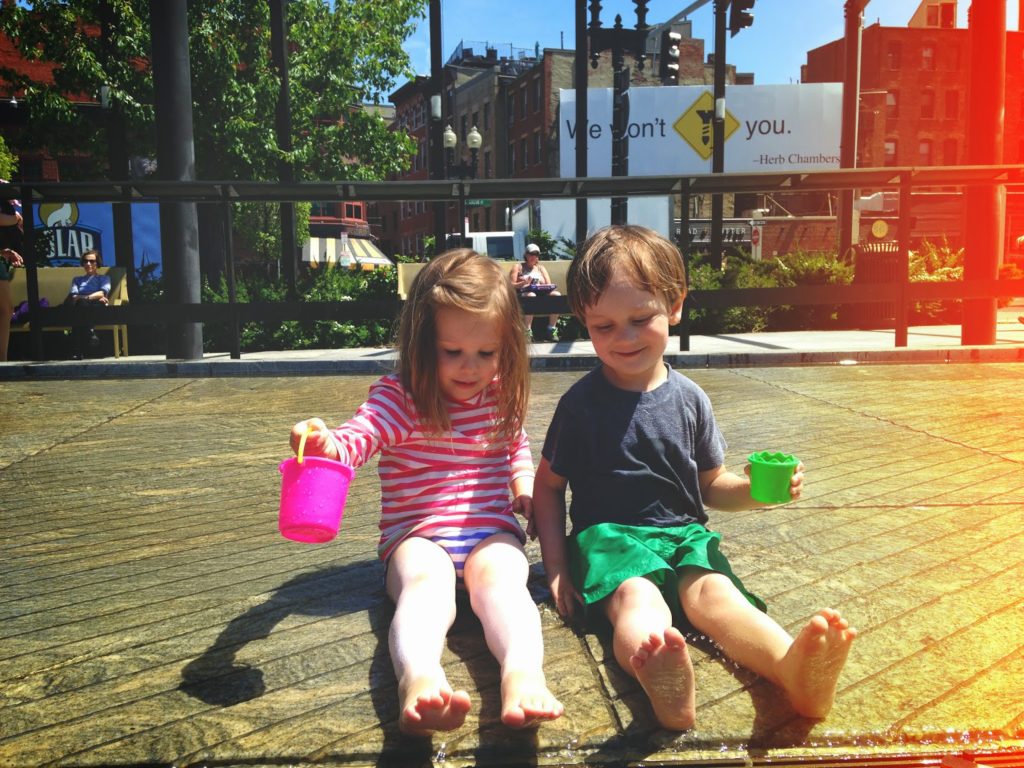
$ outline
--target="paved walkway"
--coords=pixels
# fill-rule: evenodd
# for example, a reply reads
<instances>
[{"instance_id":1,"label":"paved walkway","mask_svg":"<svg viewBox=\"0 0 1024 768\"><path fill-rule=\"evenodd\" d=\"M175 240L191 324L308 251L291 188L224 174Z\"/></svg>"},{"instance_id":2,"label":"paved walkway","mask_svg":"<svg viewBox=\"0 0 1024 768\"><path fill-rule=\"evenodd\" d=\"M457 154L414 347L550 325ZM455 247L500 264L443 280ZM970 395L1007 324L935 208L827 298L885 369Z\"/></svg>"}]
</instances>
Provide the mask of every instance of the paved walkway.
<instances>
[{"instance_id":1,"label":"paved walkway","mask_svg":"<svg viewBox=\"0 0 1024 768\"><path fill-rule=\"evenodd\" d=\"M956 765L955 757L1008 768L1024 766L1024 549L1020 545L1024 503L1024 393L1020 346L1007 342L976 357L1006 353L1019 362L689 368L686 372L709 392L730 445L726 462L737 469L752 450L774 448L795 451L808 466L807 494L800 502L759 512L711 515L736 570L784 626L796 632L818 606L833 605L861 630L842 678L835 709L822 723L797 718L773 686L726 661L705 639L691 635L698 687L698 726L683 735L658 730L639 689L612 661L607 636L567 628L551 610L535 543L530 545L531 588L541 610L550 683L567 708L565 717L529 733L511 732L498 723L498 673L470 614L459 617L443 661L453 683L470 691L475 706L463 729L431 739L404 739L396 729L395 683L388 659L386 634L391 611L374 554L380 494L372 465L354 481L339 538L322 546L284 541L276 532L278 472L292 422L315 413L337 422L360 402L374 376L280 376L273 365L254 376L210 376L201 367L136 377L130 363L67 363L40 378L26 378L24 364L7 364L19 374L0 382L0 716L0 766L271 765L322 763L351 766L790 764L794 762ZM536 456L558 397L581 373L548 369L534 375L529 427ZM79 381L91 365L109 365L107 380Z\"/></svg>"}]
</instances>

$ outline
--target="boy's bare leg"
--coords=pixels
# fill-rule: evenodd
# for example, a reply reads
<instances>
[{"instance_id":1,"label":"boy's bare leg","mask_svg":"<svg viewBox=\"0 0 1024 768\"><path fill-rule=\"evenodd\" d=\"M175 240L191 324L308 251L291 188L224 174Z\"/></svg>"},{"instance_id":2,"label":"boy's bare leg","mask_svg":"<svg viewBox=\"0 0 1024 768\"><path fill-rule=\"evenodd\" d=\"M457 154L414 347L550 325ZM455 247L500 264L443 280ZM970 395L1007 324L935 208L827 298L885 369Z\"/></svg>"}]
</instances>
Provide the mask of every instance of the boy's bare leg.
<instances>
[{"instance_id":1,"label":"boy's bare leg","mask_svg":"<svg viewBox=\"0 0 1024 768\"><path fill-rule=\"evenodd\" d=\"M626 581L606 600L605 609L613 628L613 649L619 665L636 678L650 699L656 718L663 727L675 730L687 730L693 726L695 719L695 690L693 670L686 643L681 633L672 626L672 614L658 588L646 578L636 577Z\"/></svg>"},{"instance_id":2,"label":"boy's bare leg","mask_svg":"<svg viewBox=\"0 0 1024 768\"><path fill-rule=\"evenodd\" d=\"M823 718L831 708L839 676L856 633L836 611L827 608L811 619L795 640L778 623L749 603L726 576L692 568L680 581L681 603L690 622L699 630L715 641L732 660L777 684L785 690L794 709L804 717Z\"/></svg>"},{"instance_id":3,"label":"boy's bare leg","mask_svg":"<svg viewBox=\"0 0 1024 768\"><path fill-rule=\"evenodd\" d=\"M455 617L455 572L451 559L441 547L423 538L411 537L400 544L390 558L386 583L388 592L396 606L389 633L389 647L396 677L398 681L400 706L399 727L407 735L428 735L436 731L450 731L461 726L472 704L466 690L453 691L440 664L445 639Z\"/></svg>"},{"instance_id":4,"label":"boy's bare leg","mask_svg":"<svg viewBox=\"0 0 1024 768\"><path fill-rule=\"evenodd\" d=\"M527 589L528 563L519 540L510 534L497 534L481 542L468 557L464 569L464 578L474 611L481 621L488 647L501 666L502 723L513 728L523 728L562 716L563 706L547 687L543 669L543 642L538 610Z\"/></svg>"}]
</instances>

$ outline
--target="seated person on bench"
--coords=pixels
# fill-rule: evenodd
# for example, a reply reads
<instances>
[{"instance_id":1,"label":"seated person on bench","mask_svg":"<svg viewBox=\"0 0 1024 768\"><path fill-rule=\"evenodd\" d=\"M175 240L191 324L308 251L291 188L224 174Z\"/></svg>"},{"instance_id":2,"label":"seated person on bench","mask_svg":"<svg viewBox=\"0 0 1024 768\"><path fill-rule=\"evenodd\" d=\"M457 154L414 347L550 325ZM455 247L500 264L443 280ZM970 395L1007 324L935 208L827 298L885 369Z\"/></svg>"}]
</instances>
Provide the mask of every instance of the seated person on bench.
<instances>
[{"instance_id":1,"label":"seated person on bench","mask_svg":"<svg viewBox=\"0 0 1024 768\"><path fill-rule=\"evenodd\" d=\"M81 263L85 271L84 275L72 278L70 289L64 304L71 306L81 306L93 304L107 304L111 288L110 277L97 273L101 260L99 252L95 250L88 250L82 254ZM93 327L73 326L72 331L74 346L74 359L82 359L88 349L96 349L99 345L99 339Z\"/></svg>"}]
</instances>

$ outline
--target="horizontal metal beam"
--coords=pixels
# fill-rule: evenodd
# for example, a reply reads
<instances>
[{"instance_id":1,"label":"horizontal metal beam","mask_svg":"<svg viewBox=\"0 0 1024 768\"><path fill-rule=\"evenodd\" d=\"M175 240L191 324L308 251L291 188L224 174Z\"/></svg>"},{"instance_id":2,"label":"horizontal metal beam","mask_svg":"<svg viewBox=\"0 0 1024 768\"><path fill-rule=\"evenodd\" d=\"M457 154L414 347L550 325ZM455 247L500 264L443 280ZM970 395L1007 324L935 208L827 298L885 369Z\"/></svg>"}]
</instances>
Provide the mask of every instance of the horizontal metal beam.
<instances>
[{"instance_id":1,"label":"horizontal metal beam","mask_svg":"<svg viewBox=\"0 0 1024 768\"><path fill-rule=\"evenodd\" d=\"M363 201L367 202L436 201L457 201L461 196L505 200L672 195L685 190L692 194L732 192L767 192L866 188L875 189L898 189L901 175L907 174L913 187L993 185L1024 186L1024 165L988 166L897 167L796 172L736 173L660 176L512 179L440 180L363 182L359 181L324 181L293 183L245 181L198 181L194 182L140 181L122 184L110 182L31 182L23 184L0 184L0 198L28 197L33 203L50 202L193 201L197 202L246 201Z\"/></svg>"}]
</instances>

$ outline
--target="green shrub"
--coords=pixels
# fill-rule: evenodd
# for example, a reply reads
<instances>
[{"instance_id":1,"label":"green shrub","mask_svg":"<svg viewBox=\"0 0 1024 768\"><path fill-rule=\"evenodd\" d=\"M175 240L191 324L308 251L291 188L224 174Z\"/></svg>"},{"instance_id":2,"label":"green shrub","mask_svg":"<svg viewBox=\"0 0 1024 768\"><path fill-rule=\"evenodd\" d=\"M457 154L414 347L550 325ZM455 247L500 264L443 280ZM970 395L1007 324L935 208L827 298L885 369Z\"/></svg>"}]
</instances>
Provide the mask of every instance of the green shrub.
<instances>
[{"instance_id":1,"label":"green shrub","mask_svg":"<svg viewBox=\"0 0 1024 768\"><path fill-rule=\"evenodd\" d=\"M942 243L937 245L925 240L917 250L911 250L908 255L908 273L910 282L946 282L963 280L964 262L964 248L953 249L943 237ZM916 302L911 308L909 323L914 324L958 323L962 315L961 307L962 303L959 299Z\"/></svg>"},{"instance_id":2,"label":"green shrub","mask_svg":"<svg viewBox=\"0 0 1024 768\"><path fill-rule=\"evenodd\" d=\"M390 316L350 322L332 320L267 322L256 321L243 324L240 330L240 345L243 352L271 350L369 347L387 345L392 338L395 318ZM356 300L385 300L397 297L397 271L393 266L368 271L328 268L311 271L301 278L297 287L300 301L322 303ZM286 300L286 290L283 282L272 283L264 277L253 276L236 282L237 302L282 302ZM231 327L225 324L209 323L204 326L204 349L209 351L230 349ZM215 287L204 283L202 299L203 303L228 303L227 283L223 280Z\"/></svg>"}]
</instances>

